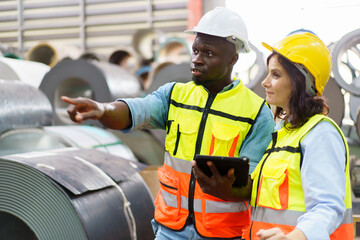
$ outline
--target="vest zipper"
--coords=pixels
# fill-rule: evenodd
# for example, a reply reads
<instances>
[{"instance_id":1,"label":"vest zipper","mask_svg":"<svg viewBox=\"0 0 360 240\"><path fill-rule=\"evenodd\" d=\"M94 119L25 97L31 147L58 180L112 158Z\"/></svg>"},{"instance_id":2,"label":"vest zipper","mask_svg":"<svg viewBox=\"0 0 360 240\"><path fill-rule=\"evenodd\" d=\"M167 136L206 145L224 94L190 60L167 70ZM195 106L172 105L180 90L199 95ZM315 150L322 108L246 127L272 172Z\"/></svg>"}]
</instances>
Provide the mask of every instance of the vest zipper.
<instances>
[{"instance_id":1,"label":"vest zipper","mask_svg":"<svg viewBox=\"0 0 360 240\"><path fill-rule=\"evenodd\" d=\"M200 124L197 138L195 148L195 155L200 153L202 141L206 124L206 123L210 108L216 96L217 95L210 95L209 93L208 97L202 116L202 118ZM191 219L195 225L194 216L194 207L193 209L194 201L194 195L196 179L195 178L192 171L191 172L191 177L189 187L189 194L188 198L189 200L188 205L189 213L188 220Z\"/></svg>"},{"instance_id":2,"label":"vest zipper","mask_svg":"<svg viewBox=\"0 0 360 240\"><path fill-rule=\"evenodd\" d=\"M279 132L273 132L272 135L272 145L268 154L262 163L261 167L260 168L258 180L257 184L256 197L256 199L258 194L259 188L259 186L261 174L263 167L266 161L270 155L272 151L275 147L277 140L277 133ZM251 235L253 222L251 222L250 233L250 240L252 239L252 233ZM257 202L255 198L255 203L254 210L256 210L257 204Z\"/></svg>"}]
</instances>

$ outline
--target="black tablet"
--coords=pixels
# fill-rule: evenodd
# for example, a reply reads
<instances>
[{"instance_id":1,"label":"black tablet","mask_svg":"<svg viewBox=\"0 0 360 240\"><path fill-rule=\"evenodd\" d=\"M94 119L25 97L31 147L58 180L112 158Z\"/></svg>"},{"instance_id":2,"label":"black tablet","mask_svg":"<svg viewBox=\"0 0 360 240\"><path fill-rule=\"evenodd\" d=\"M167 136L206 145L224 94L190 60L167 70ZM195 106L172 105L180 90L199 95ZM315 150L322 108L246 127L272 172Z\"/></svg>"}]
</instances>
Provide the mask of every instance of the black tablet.
<instances>
[{"instance_id":1,"label":"black tablet","mask_svg":"<svg viewBox=\"0 0 360 240\"><path fill-rule=\"evenodd\" d=\"M236 178L235 182L234 182L233 186L237 187L246 186L248 181L249 173L249 158L245 157L246 156L236 157L215 156L201 155L196 154L194 159L199 167L208 177L212 177L212 173L206 162L211 160L215 165L221 175L226 175L229 169L234 168L234 174Z\"/></svg>"}]
</instances>

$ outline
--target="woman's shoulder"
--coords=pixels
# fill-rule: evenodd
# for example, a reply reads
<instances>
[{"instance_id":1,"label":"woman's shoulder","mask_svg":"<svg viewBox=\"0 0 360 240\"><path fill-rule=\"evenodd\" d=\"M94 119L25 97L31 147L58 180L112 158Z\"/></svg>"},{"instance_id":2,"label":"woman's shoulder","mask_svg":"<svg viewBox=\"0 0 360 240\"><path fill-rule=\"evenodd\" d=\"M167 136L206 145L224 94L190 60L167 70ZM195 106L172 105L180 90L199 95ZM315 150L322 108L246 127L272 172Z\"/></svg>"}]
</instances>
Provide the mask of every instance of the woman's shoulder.
<instances>
[{"instance_id":1,"label":"woman's shoulder","mask_svg":"<svg viewBox=\"0 0 360 240\"><path fill-rule=\"evenodd\" d=\"M304 138L303 141L313 144L317 145L318 144L322 144L325 142L319 141L320 138L325 141L341 141L342 143L342 138L340 133L339 130L341 131L341 130L334 126L332 122L328 121L321 121L315 125L308 133Z\"/></svg>"}]
</instances>

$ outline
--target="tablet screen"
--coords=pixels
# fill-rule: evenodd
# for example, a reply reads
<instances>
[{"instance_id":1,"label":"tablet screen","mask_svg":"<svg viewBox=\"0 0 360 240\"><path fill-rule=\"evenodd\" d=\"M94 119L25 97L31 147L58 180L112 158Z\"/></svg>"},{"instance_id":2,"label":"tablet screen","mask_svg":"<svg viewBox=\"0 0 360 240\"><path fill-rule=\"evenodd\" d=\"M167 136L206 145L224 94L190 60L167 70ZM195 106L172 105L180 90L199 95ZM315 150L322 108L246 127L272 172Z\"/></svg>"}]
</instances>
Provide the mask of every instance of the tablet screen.
<instances>
[{"instance_id":1,"label":"tablet screen","mask_svg":"<svg viewBox=\"0 0 360 240\"><path fill-rule=\"evenodd\" d=\"M246 156L236 157L215 156L201 155L196 155L194 159L199 167L208 177L212 177L212 173L206 162L211 160L215 165L221 175L226 175L229 169L234 168L234 174L236 178L235 182L234 182L233 186L237 187L246 186L248 181L249 171L249 158L245 157Z\"/></svg>"}]
</instances>

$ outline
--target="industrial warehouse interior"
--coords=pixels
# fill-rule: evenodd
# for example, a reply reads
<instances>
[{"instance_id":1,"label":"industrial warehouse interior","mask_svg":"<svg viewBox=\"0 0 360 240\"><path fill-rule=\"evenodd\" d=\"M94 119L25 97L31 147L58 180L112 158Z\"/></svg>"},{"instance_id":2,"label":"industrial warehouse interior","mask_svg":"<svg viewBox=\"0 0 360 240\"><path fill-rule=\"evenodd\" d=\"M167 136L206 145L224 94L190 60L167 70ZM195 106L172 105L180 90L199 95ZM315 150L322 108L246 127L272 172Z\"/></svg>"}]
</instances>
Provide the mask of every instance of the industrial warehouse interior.
<instances>
[{"instance_id":1,"label":"industrial warehouse interior","mask_svg":"<svg viewBox=\"0 0 360 240\"><path fill-rule=\"evenodd\" d=\"M321 1L313 4L309 1L293 4L283 0L265 1L217 0L7 0L0 3L0 239L107 239L142 240L155 239L151 221L154 217L156 195L161 191L157 171L164 163L166 129L140 129L127 133L105 127L100 121L90 119L76 125L70 118L67 111L69 105L61 100L61 96L89 98L101 103L109 103L121 98L143 98L168 82L186 83L192 80L191 64L192 46L195 36L187 34L186 30L193 29L204 14L216 7L229 7L243 17L248 28L250 53L240 54L231 76L240 79L243 84L266 100L266 92L261 84L268 74L266 59L270 53L260 44L264 41L273 44L293 31L306 29L316 33L328 47L332 60L332 72L323 94L330 108L329 116L342 129L349 148L349 161L354 239L360 239L360 29L359 13L360 5L359 1ZM283 3L283 10L277 9Z\"/></svg>"}]
</instances>

